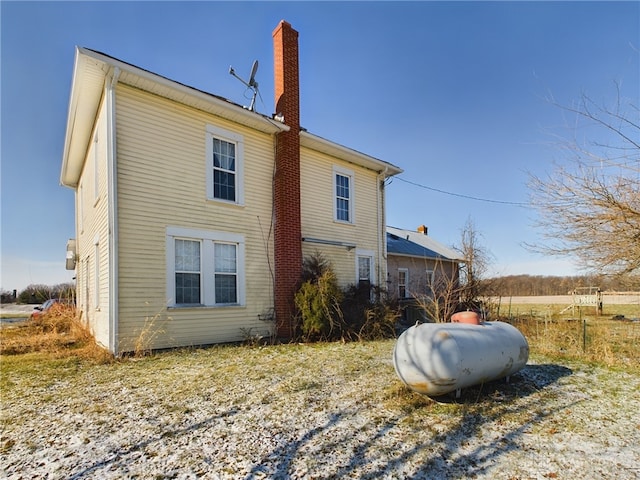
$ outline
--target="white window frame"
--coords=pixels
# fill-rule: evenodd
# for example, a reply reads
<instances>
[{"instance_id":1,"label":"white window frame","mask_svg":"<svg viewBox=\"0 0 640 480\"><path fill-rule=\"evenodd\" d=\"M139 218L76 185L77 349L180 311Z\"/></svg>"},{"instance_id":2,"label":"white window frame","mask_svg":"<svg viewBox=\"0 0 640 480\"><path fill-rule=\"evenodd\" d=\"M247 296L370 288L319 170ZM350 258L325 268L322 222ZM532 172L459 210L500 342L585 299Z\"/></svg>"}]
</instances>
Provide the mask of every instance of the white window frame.
<instances>
[{"instance_id":1,"label":"white window frame","mask_svg":"<svg viewBox=\"0 0 640 480\"><path fill-rule=\"evenodd\" d=\"M94 309L99 311L100 307L100 246L99 235L97 234L94 239Z\"/></svg>"},{"instance_id":2,"label":"white window frame","mask_svg":"<svg viewBox=\"0 0 640 480\"><path fill-rule=\"evenodd\" d=\"M398 297L401 298L408 298L409 296L409 269L407 268L398 268ZM400 282L400 274L404 272L404 282L402 285ZM400 295L400 287L404 287L404 295Z\"/></svg>"},{"instance_id":3,"label":"white window frame","mask_svg":"<svg viewBox=\"0 0 640 480\"><path fill-rule=\"evenodd\" d=\"M206 125L206 194L208 200L230 204L244 205L244 143L243 136L234 132L229 131L213 125ZM236 196L235 201L226 200L214 197L214 174L213 141L214 137L215 138L235 145L235 192Z\"/></svg>"},{"instance_id":4,"label":"white window frame","mask_svg":"<svg viewBox=\"0 0 640 480\"><path fill-rule=\"evenodd\" d=\"M167 227L166 232L166 294L169 307L182 308L191 307L195 305L183 305L175 303L175 239L181 239L201 242L201 291L201 306L218 308L232 306L246 306L245 237L240 234L225 232L176 227ZM215 272L214 251L216 243L223 244L231 244L236 246L236 277L237 281L236 288L237 301L233 303L215 303Z\"/></svg>"},{"instance_id":5,"label":"white window frame","mask_svg":"<svg viewBox=\"0 0 640 480\"><path fill-rule=\"evenodd\" d=\"M426 282L425 287L425 291L428 295L434 292L435 271L431 269L426 269L425 274L425 280Z\"/></svg>"},{"instance_id":6,"label":"white window frame","mask_svg":"<svg viewBox=\"0 0 640 480\"><path fill-rule=\"evenodd\" d=\"M333 186L332 196L334 217L334 221L345 224L355 224L355 192L354 171L338 166L333 166L332 174L333 174L332 186ZM348 210L349 220L338 219L338 207L337 202L338 198L337 193L337 176L339 175L347 178L349 182L349 187Z\"/></svg>"},{"instance_id":7,"label":"white window frame","mask_svg":"<svg viewBox=\"0 0 640 480\"><path fill-rule=\"evenodd\" d=\"M360 281L359 270L359 258L369 258L370 262L370 278L369 280L371 285L375 285L376 283L375 267L376 269L375 260L375 252L371 250L360 249L356 249L355 262L355 271L356 285L358 285Z\"/></svg>"},{"instance_id":8,"label":"white window frame","mask_svg":"<svg viewBox=\"0 0 640 480\"><path fill-rule=\"evenodd\" d=\"M77 195L78 223L78 229L81 234L84 230L84 199L83 197L84 193L83 182L78 185Z\"/></svg>"},{"instance_id":9,"label":"white window frame","mask_svg":"<svg viewBox=\"0 0 640 480\"><path fill-rule=\"evenodd\" d=\"M88 319L89 312L90 298L90 277L89 279L90 271L89 267L90 261L90 257L86 256L84 259L84 269L83 267L84 273L84 307L85 313Z\"/></svg>"},{"instance_id":10,"label":"white window frame","mask_svg":"<svg viewBox=\"0 0 640 480\"><path fill-rule=\"evenodd\" d=\"M94 178L94 206L96 205L99 199L99 188L100 184L99 171L99 138L97 132L94 137L93 144L93 156Z\"/></svg>"},{"instance_id":11,"label":"white window frame","mask_svg":"<svg viewBox=\"0 0 640 480\"><path fill-rule=\"evenodd\" d=\"M200 261L199 268L197 272L198 273L200 281L199 282L199 290L200 302L196 304L192 304L180 303L179 305L185 306L194 305L198 305L202 303L203 293L203 263L202 259L203 249L203 243L202 239L187 238L180 236L174 236L172 242L172 246L174 250L173 259L174 260L173 269L172 279L174 282L174 286L172 292L174 295L174 302L176 298L176 293L175 278L178 273L188 273L192 274L196 272L191 270L187 271L182 271L178 272L175 266L175 249L176 241L180 240L190 242L197 243L199 246L199 253Z\"/></svg>"}]
</instances>

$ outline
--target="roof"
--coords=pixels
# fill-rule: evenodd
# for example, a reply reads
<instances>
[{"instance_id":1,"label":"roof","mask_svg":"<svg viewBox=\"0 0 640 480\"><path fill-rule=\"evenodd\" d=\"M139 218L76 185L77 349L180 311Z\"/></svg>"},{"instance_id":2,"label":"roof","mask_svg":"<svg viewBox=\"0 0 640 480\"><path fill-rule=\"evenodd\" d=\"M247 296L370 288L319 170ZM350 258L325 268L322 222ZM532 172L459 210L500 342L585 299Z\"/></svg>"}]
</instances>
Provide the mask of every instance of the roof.
<instances>
[{"instance_id":1,"label":"roof","mask_svg":"<svg viewBox=\"0 0 640 480\"><path fill-rule=\"evenodd\" d=\"M220 96L212 94L167 78L97 51L76 46L75 58L60 180L63 185L73 188L77 187L98 109L106 85L116 81L201 110L268 134L273 134L289 130L288 126L269 117L247 109ZM391 164L302 131L300 145L344 159L350 162L391 176L403 172L399 168Z\"/></svg>"},{"instance_id":2,"label":"roof","mask_svg":"<svg viewBox=\"0 0 640 480\"><path fill-rule=\"evenodd\" d=\"M390 255L395 255L454 261L460 262L464 260L458 252L438 242L429 236L419 232L387 226L386 231L387 253Z\"/></svg>"}]
</instances>

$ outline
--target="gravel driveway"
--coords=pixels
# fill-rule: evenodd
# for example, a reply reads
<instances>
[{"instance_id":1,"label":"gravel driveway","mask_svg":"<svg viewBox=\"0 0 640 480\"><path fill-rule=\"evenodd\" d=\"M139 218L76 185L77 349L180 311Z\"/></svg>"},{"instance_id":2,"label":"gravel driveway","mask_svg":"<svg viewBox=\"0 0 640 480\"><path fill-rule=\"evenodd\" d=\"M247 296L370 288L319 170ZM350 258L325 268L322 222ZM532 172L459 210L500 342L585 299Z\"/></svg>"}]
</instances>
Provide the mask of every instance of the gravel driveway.
<instances>
[{"instance_id":1,"label":"gravel driveway","mask_svg":"<svg viewBox=\"0 0 640 480\"><path fill-rule=\"evenodd\" d=\"M424 479L640 479L640 377L634 373L576 364L560 364L536 357L508 383L498 382L464 390L461 400L443 399L438 402L408 391L396 377L391 360L393 340L367 343L216 348L166 353L138 360L128 359L109 365L92 365L68 359L41 366L25 362L3 367L1 476L14 479L218 478L223 479L293 478Z\"/></svg>"}]
</instances>

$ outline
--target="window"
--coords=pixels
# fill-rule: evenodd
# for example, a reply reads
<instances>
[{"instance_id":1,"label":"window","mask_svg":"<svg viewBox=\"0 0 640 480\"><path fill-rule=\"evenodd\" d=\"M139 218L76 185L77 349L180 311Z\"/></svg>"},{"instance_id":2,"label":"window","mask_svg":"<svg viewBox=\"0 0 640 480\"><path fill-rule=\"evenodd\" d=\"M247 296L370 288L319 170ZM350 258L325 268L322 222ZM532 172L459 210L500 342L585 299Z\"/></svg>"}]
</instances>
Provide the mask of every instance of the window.
<instances>
[{"instance_id":1,"label":"window","mask_svg":"<svg viewBox=\"0 0 640 480\"><path fill-rule=\"evenodd\" d=\"M84 295L84 310L86 316L89 309L89 296L90 292L89 283L89 255L84 260L84 290L85 294Z\"/></svg>"},{"instance_id":2,"label":"window","mask_svg":"<svg viewBox=\"0 0 640 480\"><path fill-rule=\"evenodd\" d=\"M407 285L408 287L408 269L404 268L400 268L398 271L398 298L407 298L408 294Z\"/></svg>"},{"instance_id":3,"label":"window","mask_svg":"<svg viewBox=\"0 0 640 480\"><path fill-rule=\"evenodd\" d=\"M200 305L205 306L244 305L244 236L231 233L169 227L167 231L167 295L170 306L187 306Z\"/></svg>"},{"instance_id":4,"label":"window","mask_svg":"<svg viewBox=\"0 0 640 480\"><path fill-rule=\"evenodd\" d=\"M96 203L99 198L99 181L100 183L99 174L99 143L98 134L94 135L93 146L93 157L94 179L94 200Z\"/></svg>"},{"instance_id":5,"label":"window","mask_svg":"<svg viewBox=\"0 0 640 480\"><path fill-rule=\"evenodd\" d=\"M236 245L230 244L214 243L215 279L215 303L220 304L229 304L237 302L237 272Z\"/></svg>"},{"instance_id":6,"label":"window","mask_svg":"<svg viewBox=\"0 0 640 480\"><path fill-rule=\"evenodd\" d=\"M77 196L77 200L78 222L78 230L82 233L84 230L84 200L83 196L84 192L83 185L81 182L78 187Z\"/></svg>"},{"instance_id":7,"label":"window","mask_svg":"<svg viewBox=\"0 0 640 480\"><path fill-rule=\"evenodd\" d=\"M335 210L334 217L336 221L349 223L353 223L353 187L352 182L353 176L353 172L345 169L334 167L334 181L335 203Z\"/></svg>"},{"instance_id":8,"label":"window","mask_svg":"<svg viewBox=\"0 0 640 480\"><path fill-rule=\"evenodd\" d=\"M175 300L177 304L200 304L200 283L201 277L200 273L201 269L200 242L191 240L175 239Z\"/></svg>"},{"instance_id":9,"label":"window","mask_svg":"<svg viewBox=\"0 0 640 480\"><path fill-rule=\"evenodd\" d=\"M356 252L356 279L359 286L371 285L374 281L373 275L374 267L374 251L359 249Z\"/></svg>"},{"instance_id":10,"label":"window","mask_svg":"<svg viewBox=\"0 0 640 480\"><path fill-rule=\"evenodd\" d=\"M94 308L99 310L100 304L100 257L99 236L94 237Z\"/></svg>"},{"instance_id":11,"label":"window","mask_svg":"<svg viewBox=\"0 0 640 480\"><path fill-rule=\"evenodd\" d=\"M206 151L207 159L206 163L207 173L206 177L207 185L207 198L232 203L243 204L243 140L242 136L208 124L206 138Z\"/></svg>"},{"instance_id":12,"label":"window","mask_svg":"<svg viewBox=\"0 0 640 480\"><path fill-rule=\"evenodd\" d=\"M426 270L426 290L425 290L427 294L432 294L433 292L434 280L434 271L432 270Z\"/></svg>"},{"instance_id":13,"label":"window","mask_svg":"<svg viewBox=\"0 0 640 480\"><path fill-rule=\"evenodd\" d=\"M358 280L359 284L363 284L364 282L371 283L371 258L364 256L358 256Z\"/></svg>"}]
</instances>

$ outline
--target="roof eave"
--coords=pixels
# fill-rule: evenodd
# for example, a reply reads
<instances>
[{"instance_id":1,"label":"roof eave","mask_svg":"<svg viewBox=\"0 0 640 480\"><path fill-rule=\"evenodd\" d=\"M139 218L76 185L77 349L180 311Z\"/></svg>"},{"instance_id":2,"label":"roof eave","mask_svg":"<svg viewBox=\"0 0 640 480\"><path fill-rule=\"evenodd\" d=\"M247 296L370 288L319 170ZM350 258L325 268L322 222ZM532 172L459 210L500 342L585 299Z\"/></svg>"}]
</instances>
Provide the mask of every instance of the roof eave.
<instances>
[{"instance_id":1,"label":"roof eave","mask_svg":"<svg viewBox=\"0 0 640 480\"><path fill-rule=\"evenodd\" d=\"M402 173L402 169L392 164L349 148L335 143L303 130L300 133L300 145L341 159L342 159L354 164L365 167L380 173L388 177Z\"/></svg>"},{"instance_id":2,"label":"roof eave","mask_svg":"<svg viewBox=\"0 0 640 480\"><path fill-rule=\"evenodd\" d=\"M92 126L88 126L85 121L76 128L75 124L78 117L81 93L80 88L85 84L84 80L87 58L81 54L80 48L76 47L72 80L65 137L60 183L64 186L72 188L76 188L78 183L84 159L79 157L76 150L81 143L87 144L87 139L91 132ZM98 93L94 91L83 94L83 102L88 95L89 97L83 104L87 106L86 111L90 111L92 109L88 102L97 104L92 108L96 109L102 92L102 87Z\"/></svg>"},{"instance_id":3,"label":"roof eave","mask_svg":"<svg viewBox=\"0 0 640 480\"><path fill-rule=\"evenodd\" d=\"M76 47L75 59L66 131L61 176L60 181L62 185L72 188L77 188L87 147L103 91L105 78L116 68L120 70L120 83L128 83L127 76L131 76L164 88L166 98L199 108L198 104L208 112L265 133L272 134L289 130L288 126L211 94L183 84L95 51L80 47ZM101 72L102 78L99 87L95 81L88 86L86 80L92 62L95 69L93 73Z\"/></svg>"},{"instance_id":4,"label":"roof eave","mask_svg":"<svg viewBox=\"0 0 640 480\"><path fill-rule=\"evenodd\" d=\"M450 258L443 256L427 256L393 252L388 250L386 255L393 256L409 258L417 258L425 260L432 260L445 262L456 263L460 263L464 260L455 258Z\"/></svg>"}]
</instances>

